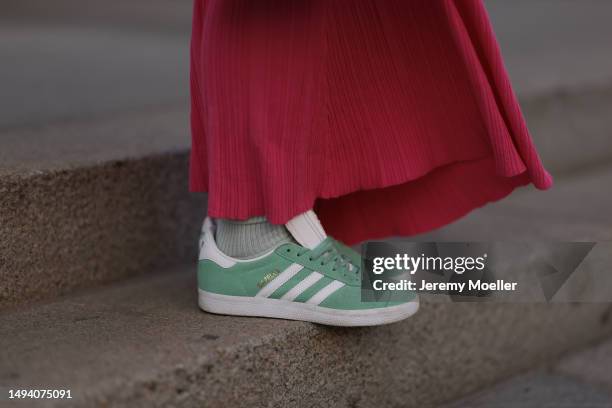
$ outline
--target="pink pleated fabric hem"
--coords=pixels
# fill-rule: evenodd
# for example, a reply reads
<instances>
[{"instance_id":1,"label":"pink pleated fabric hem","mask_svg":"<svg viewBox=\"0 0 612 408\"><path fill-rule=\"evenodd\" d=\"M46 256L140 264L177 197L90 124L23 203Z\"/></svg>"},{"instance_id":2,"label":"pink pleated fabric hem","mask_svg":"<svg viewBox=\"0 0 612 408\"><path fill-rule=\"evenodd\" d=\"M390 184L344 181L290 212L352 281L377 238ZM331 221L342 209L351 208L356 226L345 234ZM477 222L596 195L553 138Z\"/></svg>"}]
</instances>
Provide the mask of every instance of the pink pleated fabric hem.
<instances>
[{"instance_id":1,"label":"pink pleated fabric hem","mask_svg":"<svg viewBox=\"0 0 612 408\"><path fill-rule=\"evenodd\" d=\"M349 244L394 235L412 235L440 227L489 202L503 198L519 186L533 183L538 189L549 189L553 180L541 164L508 77L484 6L477 0L421 0L303 1L195 0L191 68L192 122L191 191L209 192L208 214L213 217L244 219L265 214L272 223L284 223L292 217L314 207L329 233Z\"/></svg>"}]
</instances>

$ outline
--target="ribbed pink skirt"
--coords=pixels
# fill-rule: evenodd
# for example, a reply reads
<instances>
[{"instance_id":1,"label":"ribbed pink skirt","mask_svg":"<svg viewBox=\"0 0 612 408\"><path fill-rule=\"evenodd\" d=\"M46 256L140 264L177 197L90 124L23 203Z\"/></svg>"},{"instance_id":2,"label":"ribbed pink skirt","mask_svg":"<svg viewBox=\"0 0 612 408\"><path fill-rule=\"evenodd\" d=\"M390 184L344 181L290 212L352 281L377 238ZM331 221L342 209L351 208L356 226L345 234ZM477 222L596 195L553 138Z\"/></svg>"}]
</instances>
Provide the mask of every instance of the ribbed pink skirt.
<instances>
[{"instance_id":1,"label":"ribbed pink skirt","mask_svg":"<svg viewBox=\"0 0 612 408\"><path fill-rule=\"evenodd\" d=\"M208 192L209 216L241 219L265 214L272 223L282 223L313 207L330 234L348 243L394 235L413 235L444 225L487 203L504 197L518 186L532 183L539 189L549 188L553 181L540 162L510 83L486 12L480 0L195 0L191 54L192 140L191 190Z\"/></svg>"}]
</instances>

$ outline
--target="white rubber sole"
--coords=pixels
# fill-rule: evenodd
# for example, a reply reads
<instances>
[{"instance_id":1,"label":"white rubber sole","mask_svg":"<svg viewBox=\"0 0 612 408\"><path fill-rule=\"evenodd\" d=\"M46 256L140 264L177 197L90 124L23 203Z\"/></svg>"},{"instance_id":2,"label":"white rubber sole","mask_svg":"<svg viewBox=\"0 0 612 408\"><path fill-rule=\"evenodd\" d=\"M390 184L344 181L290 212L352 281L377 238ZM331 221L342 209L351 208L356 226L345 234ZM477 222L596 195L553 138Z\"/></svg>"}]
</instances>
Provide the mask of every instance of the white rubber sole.
<instances>
[{"instance_id":1,"label":"white rubber sole","mask_svg":"<svg viewBox=\"0 0 612 408\"><path fill-rule=\"evenodd\" d=\"M247 297L222 295L198 289L199 293L199 306L204 311L217 314L275 318L304 321L335 326L372 326L388 324L403 320L415 314L419 308L418 297L413 301L404 304L382 308L358 310L341 310L328 308L315 305L284 300L259 297Z\"/></svg>"}]
</instances>

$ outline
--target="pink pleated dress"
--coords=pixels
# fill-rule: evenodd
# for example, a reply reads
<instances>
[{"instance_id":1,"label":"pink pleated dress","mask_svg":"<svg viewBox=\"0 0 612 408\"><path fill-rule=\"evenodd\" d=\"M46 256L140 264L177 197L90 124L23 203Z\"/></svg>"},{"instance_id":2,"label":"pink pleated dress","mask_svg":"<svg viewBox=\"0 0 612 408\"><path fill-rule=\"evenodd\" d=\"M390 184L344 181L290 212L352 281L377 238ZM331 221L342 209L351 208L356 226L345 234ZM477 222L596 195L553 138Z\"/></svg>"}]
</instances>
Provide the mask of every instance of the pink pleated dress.
<instances>
[{"instance_id":1,"label":"pink pleated dress","mask_svg":"<svg viewBox=\"0 0 612 408\"><path fill-rule=\"evenodd\" d=\"M550 188L552 180L539 159L513 91L486 10L479 0L195 0L191 53L192 142L190 187L192 191L208 192L208 215L239 220L263 215L278 225L313 207L329 234L349 244L393 235L408 236L440 227L487 203L505 197L517 187L531 183L540 189Z\"/></svg>"}]
</instances>

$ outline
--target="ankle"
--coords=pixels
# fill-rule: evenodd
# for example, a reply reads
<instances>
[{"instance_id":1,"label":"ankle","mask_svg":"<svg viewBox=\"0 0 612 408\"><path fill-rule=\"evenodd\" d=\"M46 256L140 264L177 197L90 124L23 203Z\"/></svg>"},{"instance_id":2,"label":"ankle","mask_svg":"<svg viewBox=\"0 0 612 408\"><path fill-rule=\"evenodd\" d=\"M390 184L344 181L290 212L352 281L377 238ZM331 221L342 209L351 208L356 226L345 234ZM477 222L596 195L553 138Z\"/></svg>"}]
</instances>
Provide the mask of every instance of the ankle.
<instances>
[{"instance_id":1,"label":"ankle","mask_svg":"<svg viewBox=\"0 0 612 408\"><path fill-rule=\"evenodd\" d=\"M294 242L291 236L284 225L277 225L269 223L265 217L255 217L244 221L225 219L216 219L216 225L215 241L220 251L229 256L240 259L246 259L256 257L265 253L286 242Z\"/></svg>"}]
</instances>

